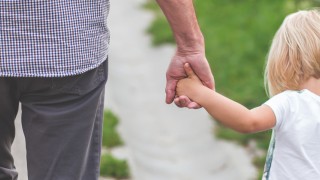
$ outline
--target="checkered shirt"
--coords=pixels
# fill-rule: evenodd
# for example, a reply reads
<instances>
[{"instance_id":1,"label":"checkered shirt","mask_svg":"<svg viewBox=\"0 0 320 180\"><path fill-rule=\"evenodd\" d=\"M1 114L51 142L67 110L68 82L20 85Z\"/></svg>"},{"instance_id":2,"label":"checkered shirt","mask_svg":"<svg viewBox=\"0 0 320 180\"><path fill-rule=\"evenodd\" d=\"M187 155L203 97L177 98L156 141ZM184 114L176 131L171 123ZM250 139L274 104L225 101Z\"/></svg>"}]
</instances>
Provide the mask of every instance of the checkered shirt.
<instances>
[{"instance_id":1,"label":"checkered shirt","mask_svg":"<svg viewBox=\"0 0 320 180\"><path fill-rule=\"evenodd\" d=\"M107 18L109 10L109 0L0 0L0 76L15 77L61 77L79 74L95 68L101 64L107 58L109 42L109 31L107 25Z\"/></svg>"}]
</instances>

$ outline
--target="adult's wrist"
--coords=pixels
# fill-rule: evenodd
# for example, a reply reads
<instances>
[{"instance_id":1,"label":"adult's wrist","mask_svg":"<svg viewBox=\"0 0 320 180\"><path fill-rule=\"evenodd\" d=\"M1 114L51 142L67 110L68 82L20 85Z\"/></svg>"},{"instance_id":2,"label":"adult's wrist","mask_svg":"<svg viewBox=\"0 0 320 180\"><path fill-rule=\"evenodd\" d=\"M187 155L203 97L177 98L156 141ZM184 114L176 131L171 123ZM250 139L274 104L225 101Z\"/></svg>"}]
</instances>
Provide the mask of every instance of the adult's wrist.
<instances>
[{"instance_id":1,"label":"adult's wrist","mask_svg":"<svg viewBox=\"0 0 320 180\"><path fill-rule=\"evenodd\" d=\"M189 33L183 33L185 34L180 34L175 37L177 46L177 53L182 55L187 54L191 54L204 53L205 51L205 44L203 35L201 33L194 35L193 35Z\"/></svg>"}]
</instances>

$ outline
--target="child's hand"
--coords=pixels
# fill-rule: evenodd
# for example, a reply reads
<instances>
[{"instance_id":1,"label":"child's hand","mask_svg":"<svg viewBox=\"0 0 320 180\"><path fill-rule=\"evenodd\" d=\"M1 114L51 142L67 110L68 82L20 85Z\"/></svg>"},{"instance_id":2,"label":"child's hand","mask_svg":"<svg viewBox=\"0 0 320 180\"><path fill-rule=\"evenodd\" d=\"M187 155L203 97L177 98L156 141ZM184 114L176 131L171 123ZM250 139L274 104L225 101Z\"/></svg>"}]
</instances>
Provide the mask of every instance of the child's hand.
<instances>
[{"instance_id":1,"label":"child's hand","mask_svg":"<svg viewBox=\"0 0 320 180\"><path fill-rule=\"evenodd\" d=\"M190 99L194 99L194 97L198 95L200 89L204 86L200 80L194 72L191 67L187 62L184 66L185 71L188 76L188 77L179 81L177 85L176 92L178 96L186 96L190 98Z\"/></svg>"}]
</instances>

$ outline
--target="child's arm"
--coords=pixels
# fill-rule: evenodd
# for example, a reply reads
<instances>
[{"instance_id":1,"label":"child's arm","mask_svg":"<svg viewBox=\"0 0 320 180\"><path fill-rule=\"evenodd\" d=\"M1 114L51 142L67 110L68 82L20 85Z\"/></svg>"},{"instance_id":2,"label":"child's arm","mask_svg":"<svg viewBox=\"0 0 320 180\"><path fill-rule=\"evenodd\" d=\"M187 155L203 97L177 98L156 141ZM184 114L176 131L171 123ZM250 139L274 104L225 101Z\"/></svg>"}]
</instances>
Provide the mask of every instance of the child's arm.
<instances>
[{"instance_id":1,"label":"child's arm","mask_svg":"<svg viewBox=\"0 0 320 180\"><path fill-rule=\"evenodd\" d=\"M198 78L194 73L189 64L185 64L184 68L189 77L179 81L177 88L177 95L185 95L205 108L208 112L214 119L219 121L228 127L240 132L245 133L249 133L261 131L270 129L275 126L276 120L275 116L272 110L269 106L264 105L250 110L238 103L221 95L218 93L204 86Z\"/></svg>"}]
</instances>

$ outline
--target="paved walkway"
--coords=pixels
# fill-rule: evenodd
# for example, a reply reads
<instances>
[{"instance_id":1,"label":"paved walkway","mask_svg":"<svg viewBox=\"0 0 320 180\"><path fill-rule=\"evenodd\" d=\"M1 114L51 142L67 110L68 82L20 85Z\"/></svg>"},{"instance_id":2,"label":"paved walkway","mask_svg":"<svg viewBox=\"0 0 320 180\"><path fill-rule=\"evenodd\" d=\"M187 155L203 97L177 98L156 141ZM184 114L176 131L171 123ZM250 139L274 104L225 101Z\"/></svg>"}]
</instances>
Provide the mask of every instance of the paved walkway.
<instances>
[{"instance_id":1,"label":"paved walkway","mask_svg":"<svg viewBox=\"0 0 320 180\"><path fill-rule=\"evenodd\" d=\"M244 149L234 144L216 140L212 134L213 124L206 112L202 110L190 110L177 108L173 105L168 105L164 103L165 72L170 58L174 51L173 46L165 46L158 48L152 48L149 36L144 35L145 30L153 18L151 13L141 9L143 0L111 0L111 11L109 21L111 30L110 69L106 92L106 107L112 109L121 119L119 130L127 146L126 156L128 156L134 180L235 180L250 180L256 173L250 158ZM17 118L17 136L13 149L17 168L20 173L20 180L27 180L23 137L20 128L20 120Z\"/></svg>"},{"instance_id":2,"label":"paved walkway","mask_svg":"<svg viewBox=\"0 0 320 180\"><path fill-rule=\"evenodd\" d=\"M12 152L14 156L15 162L16 167L19 173L19 180L28 180L27 175L27 171L26 167L27 167L26 161L25 142L23 132L22 133L21 121L20 116L21 118L21 111L19 110L17 117L16 121L15 119L16 129L16 135L12 148Z\"/></svg>"},{"instance_id":3,"label":"paved walkway","mask_svg":"<svg viewBox=\"0 0 320 180\"><path fill-rule=\"evenodd\" d=\"M214 139L212 134L213 124L207 113L202 110L190 110L177 108L173 105L167 106L164 102L165 72L170 59L175 49L171 46L165 46L158 48L153 48L150 43L150 37L145 35L145 30L149 25L153 17L151 13L142 9L143 0L114 0L111 5L111 15L110 19L111 35L110 74L106 94L106 106L119 115L121 122L119 129L128 147L129 157L134 179L139 180L244 180L252 179L255 174L255 170L251 164L247 153L239 146Z\"/></svg>"}]
</instances>

